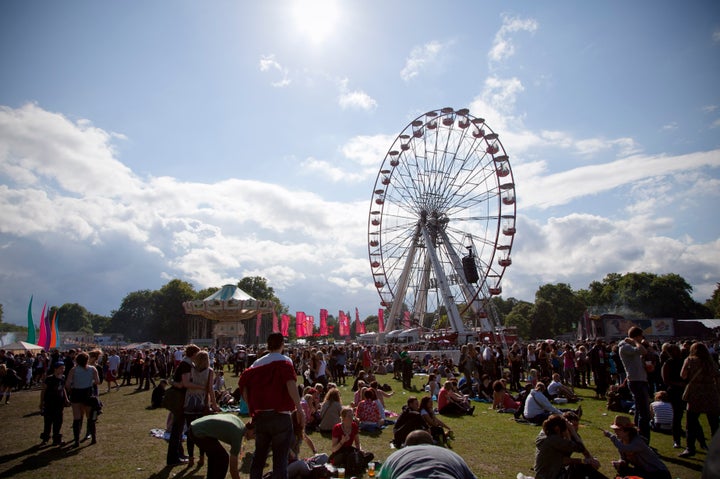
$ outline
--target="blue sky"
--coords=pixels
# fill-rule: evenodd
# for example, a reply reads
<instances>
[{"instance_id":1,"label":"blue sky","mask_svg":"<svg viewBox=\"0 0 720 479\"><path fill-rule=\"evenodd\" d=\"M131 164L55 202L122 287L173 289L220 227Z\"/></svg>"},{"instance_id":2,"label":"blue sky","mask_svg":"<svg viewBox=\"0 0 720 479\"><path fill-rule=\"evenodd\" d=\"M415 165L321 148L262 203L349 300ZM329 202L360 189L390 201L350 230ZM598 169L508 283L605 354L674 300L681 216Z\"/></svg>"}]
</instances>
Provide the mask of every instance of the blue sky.
<instances>
[{"instance_id":1,"label":"blue sky","mask_svg":"<svg viewBox=\"0 0 720 479\"><path fill-rule=\"evenodd\" d=\"M34 294L38 317L41 303L78 302L97 314L110 314L130 291L158 288L176 277L190 282L198 289L257 275L265 277L292 312L359 308L362 317L376 313L379 301L367 259L367 220L375 177L396 135L419 114L444 107L467 108L498 132L512 163L518 202L513 264L503 277L503 296L532 300L538 285L563 281L578 290L612 272L643 271L680 274L691 283L697 300L708 299L720 278L720 87L720 4L714 1L678 2L495 2L277 1L21 2L0 2L0 298L7 321L24 325L28 298Z\"/></svg>"}]
</instances>

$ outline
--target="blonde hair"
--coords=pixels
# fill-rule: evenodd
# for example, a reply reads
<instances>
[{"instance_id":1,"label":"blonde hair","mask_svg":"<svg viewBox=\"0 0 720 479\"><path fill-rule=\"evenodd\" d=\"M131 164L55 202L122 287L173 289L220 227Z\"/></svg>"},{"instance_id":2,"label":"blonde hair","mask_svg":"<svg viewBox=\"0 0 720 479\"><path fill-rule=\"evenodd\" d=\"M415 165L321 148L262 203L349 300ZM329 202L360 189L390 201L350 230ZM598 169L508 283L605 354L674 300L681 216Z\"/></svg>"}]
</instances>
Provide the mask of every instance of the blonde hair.
<instances>
[{"instance_id":1,"label":"blonde hair","mask_svg":"<svg viewBox=\"0 0 720 479\"><path fill-rule=\"evenodd\" d=\"M194 365L199 371L203 371L209 367L209 355L207 351L198 351L193 358Z\"/></svg>"}]
</instances>

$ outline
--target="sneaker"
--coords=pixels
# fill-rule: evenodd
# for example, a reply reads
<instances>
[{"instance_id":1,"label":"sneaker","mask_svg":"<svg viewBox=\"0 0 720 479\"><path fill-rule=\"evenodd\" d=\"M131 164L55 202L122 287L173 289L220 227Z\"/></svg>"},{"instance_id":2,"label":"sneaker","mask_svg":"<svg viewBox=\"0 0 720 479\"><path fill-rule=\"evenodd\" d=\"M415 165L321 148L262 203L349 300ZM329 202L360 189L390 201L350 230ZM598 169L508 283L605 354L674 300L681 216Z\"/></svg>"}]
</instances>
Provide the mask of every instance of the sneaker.
<instances>
[{"instance_id":1,"label":"sneaker","mask_svg":"<svg viewBox=\"0 0 720 479\"><path fill-rule=\"evenodd\" d=\"M679 454L679 457L684 458L691 457L695 455L695 451L694 450L690 450L686 448L683 452Z\"/></svg>"},{"instance_id":2,"label":"sneaker","mask_svg":"<svg viewBox=\"0 0 720 479\"><path fill-rule=\"evenodd\" d=\"M468 414L469 415L473 415L475 408L475 406L473 406L469 409Z\"/></svg>"},{"instance_id":3,"label":"sneaker","mask_svg":"<svg viewBox=\"0 0 720 479\"><path fill-rule=\"evenodd\" d=\"M673 448L677 449L682 447L679 442L674 442L673 444Z\"/></svg>"}]
</instances>

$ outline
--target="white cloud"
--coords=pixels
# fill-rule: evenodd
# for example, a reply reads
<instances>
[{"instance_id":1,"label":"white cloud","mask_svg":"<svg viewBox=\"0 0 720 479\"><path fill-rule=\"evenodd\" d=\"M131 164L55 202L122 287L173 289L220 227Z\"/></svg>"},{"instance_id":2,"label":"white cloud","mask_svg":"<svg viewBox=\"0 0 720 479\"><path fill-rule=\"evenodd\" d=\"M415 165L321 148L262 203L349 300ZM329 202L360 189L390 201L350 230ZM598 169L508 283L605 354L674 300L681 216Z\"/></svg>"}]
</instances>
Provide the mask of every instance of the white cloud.
<instances>
[{"instance_id":1,"label":"white cloud","mask_svg":"<svg viewBox=\"0 0 720 479\"><path fill-rule=\"evenodd\" d=\"M717 29L713 31L712 36L712 41L716 43L720 42L720 29Z\"/></svg>"},{"instance_id":2,"label":"white cloud","mask_svg":"<svg viewBox=\"0 0 720 479\"><path fill-rule=\"evenodd\" d=\"M675 156L649 155L627 157L606 163L583 166L553 174L537 176L527 176L520 172L517 176L522 177L519 182L522 186L518 196L524 207L533 207L544 208L564 204L581 197L595 195L625 185L629 185L639 181L668 174L672 174L705 167L720 167L720 150L708 151Z\"/></svg>"},{"instance_id":3,"label":"white cloud","mask_svg":"<svg viewBox=\"0 0 720 479\"><path fill-rule=\"evenodd\" d=\"M283 87L288 86L291 82L289 75L289 70L281 65L275 58L274 54L260 56L259 67L261 72L276 71L281 74L281 79L273 82L270 84L275 87Z\"/></svg>"},{"instance_id":4,"label":"white cloud","mask_svg":"<svg viewBox=\"0 0 720 479\"><path fill-rule=\"evenodd\" d=\"M432 67L438 60L442 51L448 47L451 43L443 43L436 41L431 41L421 46L413 48L403 68L400 73L401 78L405 81L409 81L419 75L422 71Z\"/></svg>"},{"instance_id":5,"label":"white cloud","mask_svg":"<svg viewBox=\"0 0 720 479\"><path fill-rule=\"evenodd\" d=\"M372 110L377 107L377 102L365 92L361 91L353 91L340 94L338 101L339 104L342 109L351 109Z\"/></svg>"},{"instance_id":6,"label":"white cloud","mask_svg":"<svg viewBox=\"0 0 720 479\"><path fill-rule=\"evenodd\" d=\"M503 24L496 34L493 44L488 54L489 59L493 62L500 62L514 55L515 51L515 47L513 42L512 33L525 32L533 33L537 30L539 26L537 21L533 19L522 19L515 17L503 16Z\"/></svg>"}]
</instances>

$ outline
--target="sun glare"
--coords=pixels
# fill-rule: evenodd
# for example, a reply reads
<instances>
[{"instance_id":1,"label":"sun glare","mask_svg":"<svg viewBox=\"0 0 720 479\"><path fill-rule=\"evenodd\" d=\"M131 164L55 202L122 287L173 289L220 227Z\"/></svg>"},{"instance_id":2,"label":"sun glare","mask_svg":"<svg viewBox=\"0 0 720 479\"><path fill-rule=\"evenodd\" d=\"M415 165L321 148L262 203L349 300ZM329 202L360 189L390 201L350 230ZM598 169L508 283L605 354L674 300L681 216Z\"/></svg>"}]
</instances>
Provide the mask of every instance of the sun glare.
<instances>
[{"instance_id":1,"label":"sun glare","mask_svg":"<svg viewBox=\"0 0 720 479\"><path fill-rule=\"evenodd\" d=\"M294 15L297 26L300 32L306 36L314 43L321 43L329 37L335 28L339 15L338 3L337 0L296 0L294 8Z\"/></svg>"}]
</instances>

